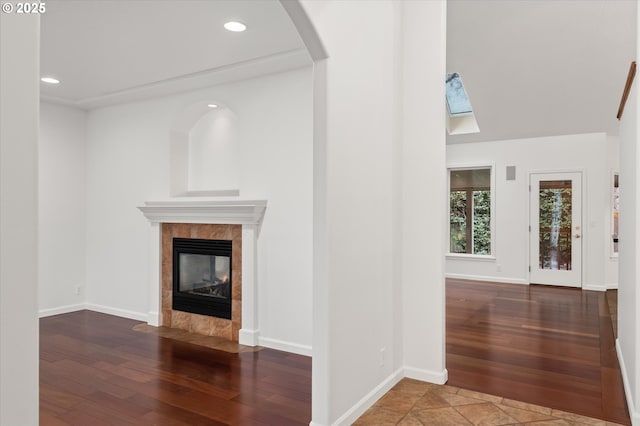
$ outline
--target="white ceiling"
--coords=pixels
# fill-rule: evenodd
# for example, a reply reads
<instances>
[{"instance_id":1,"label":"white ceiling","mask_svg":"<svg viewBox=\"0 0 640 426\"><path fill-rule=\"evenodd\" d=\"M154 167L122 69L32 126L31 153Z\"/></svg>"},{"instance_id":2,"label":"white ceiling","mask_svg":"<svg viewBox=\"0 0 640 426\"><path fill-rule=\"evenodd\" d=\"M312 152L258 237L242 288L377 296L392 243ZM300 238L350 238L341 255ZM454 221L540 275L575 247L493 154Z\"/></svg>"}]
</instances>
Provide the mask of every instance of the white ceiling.
<instances>
[{"instance_id":1,"label":"white ceiling","mask_svg":"<svg viewBox=\"0 0 640 426\"><path fill-rule=\"evenodd\" d=\"M461 73L480 128L480 134L448 136L449 143L508 139L594 132L617 134L616 113L630 62L635 59L636 2L632 0L448 0L447 71ZM47 0L47 11L41 18L41 74L55 76L63 82L55 86L41 84L43 99L89 109L96 107L199 88L311 64L307 51L290 19L278 0ZM245 33L231 33L222 28L227 20L239 20L249 25Z\"/></svg>"},{"instance_id":2,"label":"white ceiling","mask_svg":"<svg viewBox=\"0 0 640 426\"><path fill-rule=\"evenodd\" d=\"M480 128L480 133L447 137L449 142L484 141L594 132L606 132L613 135L618 133L616 115L630 63L635 58L636 18L636 2L631 0L448 0L447 71L461 73Z\"/></svg>"},{"instance_id":3,"label":"white ceiling","mask_svg":"<svg viewBox=\"0 0 640 426\"><path fill-rule=\"evenodd\" d=\"M311 64L308 54L291 20L278 0L47 0L47 12L41 17L41 70L43 75L53 75L62 82L54 86L41 83L42 98L81 107L89 108L200 87ZM248 30L242 33L235 33L224 30L223 24L230 20L237 20L247 24Z\"/></svg>"}]
</instances>

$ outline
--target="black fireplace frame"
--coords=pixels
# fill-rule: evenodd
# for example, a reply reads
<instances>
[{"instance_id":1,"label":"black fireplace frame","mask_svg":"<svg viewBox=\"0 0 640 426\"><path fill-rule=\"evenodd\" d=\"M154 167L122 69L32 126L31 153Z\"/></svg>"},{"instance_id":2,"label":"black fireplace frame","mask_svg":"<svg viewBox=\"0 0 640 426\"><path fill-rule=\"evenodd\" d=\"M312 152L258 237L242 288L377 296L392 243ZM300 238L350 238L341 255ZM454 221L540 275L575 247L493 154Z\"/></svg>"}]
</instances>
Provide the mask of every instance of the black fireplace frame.
<instances>
[{"instance_id":1,"label":"black fireplace frame","mask_svg":"<svg viewBox=\"0 0 640 426\"><path fill-rule=\"evenodd\" d=\"M232 240L214 240L183 238L173 238L172 246L173 256L173 277L172 308L175 310L232 320L232 313L233 275ZM179 257L180 253L191 254L226 256L230 258L230 269L229 276L230 288L229 297L225 299L196 295L179 291Z\"/></svg>"}]
</instances>

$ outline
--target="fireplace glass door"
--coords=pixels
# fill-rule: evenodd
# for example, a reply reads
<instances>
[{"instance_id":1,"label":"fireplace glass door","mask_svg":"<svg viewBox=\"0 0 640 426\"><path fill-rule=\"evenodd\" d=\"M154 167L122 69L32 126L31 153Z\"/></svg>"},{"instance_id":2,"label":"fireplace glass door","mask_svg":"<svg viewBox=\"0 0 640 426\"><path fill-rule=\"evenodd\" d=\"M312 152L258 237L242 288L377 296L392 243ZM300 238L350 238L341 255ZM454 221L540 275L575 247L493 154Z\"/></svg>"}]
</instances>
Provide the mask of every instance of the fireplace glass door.
<instances>
[{"instance_id":1,"label":"fireplace glass door","mask_svg":"<svg viewBox=\"0 0 640 426\"><path fill-rule=\"evenodd\" d=\"M172 309L181 311L227 319L231 319L233 273L232 268L232 240L214 240L179 238L173 238L173 278Z\"/></svg>"},{"instance_id":2,"label":"fireplace glass door","mask_svg":"<svg viewBox=\"0 0 640 426\"><path fill-rule=\"evenodd\" d=\"M179 253L180 268L179 285L179 291L202 296L222 298L228 298L230 294L230 257L226 256Z\"/></svg>"}]
</instances>

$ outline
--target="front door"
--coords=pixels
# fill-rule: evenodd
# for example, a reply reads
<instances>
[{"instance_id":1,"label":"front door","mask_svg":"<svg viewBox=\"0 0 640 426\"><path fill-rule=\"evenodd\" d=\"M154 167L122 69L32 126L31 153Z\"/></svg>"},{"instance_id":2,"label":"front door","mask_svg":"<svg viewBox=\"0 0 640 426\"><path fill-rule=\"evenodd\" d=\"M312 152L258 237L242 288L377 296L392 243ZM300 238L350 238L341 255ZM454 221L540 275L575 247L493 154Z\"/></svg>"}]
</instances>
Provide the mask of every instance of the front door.
<instances>
[{"instance_id":1,"label":"front door","mask_svg":"<svg viewBox=\"0 0 640 426\"><path fill-rule=\"evenodd\" d=\"M582 211L581 187L582 175L579 171L569 173L534 173L530 175L531 198L530 203L530 282L534 284L542 284L577 287L581 287L582 230Z\"/></svg>"}]
</instances>

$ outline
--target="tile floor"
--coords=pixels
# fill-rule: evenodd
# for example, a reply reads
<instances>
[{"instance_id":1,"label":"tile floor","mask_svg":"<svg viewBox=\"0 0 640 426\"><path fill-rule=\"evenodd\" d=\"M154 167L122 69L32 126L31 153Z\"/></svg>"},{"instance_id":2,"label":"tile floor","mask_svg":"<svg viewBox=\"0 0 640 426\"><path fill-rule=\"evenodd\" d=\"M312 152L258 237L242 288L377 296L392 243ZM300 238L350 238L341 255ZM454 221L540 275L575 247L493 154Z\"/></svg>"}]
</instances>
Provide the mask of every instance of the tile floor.
<instances>
[{"instance_id":1,"label":"tile floor","mask_svg":"<svg viewBox=\"0 0 640 426\"><path fill-rule=\"evenodd\" d=\"M613 426L617 424L543 407L444 385L430 384L410 379L403 379L357 420L353 425L362 426L374 425L379 426L391 425L408 426L421 426L475 425L492 426L505 425L566 426Z\"/></svg>"}]
</instances>

